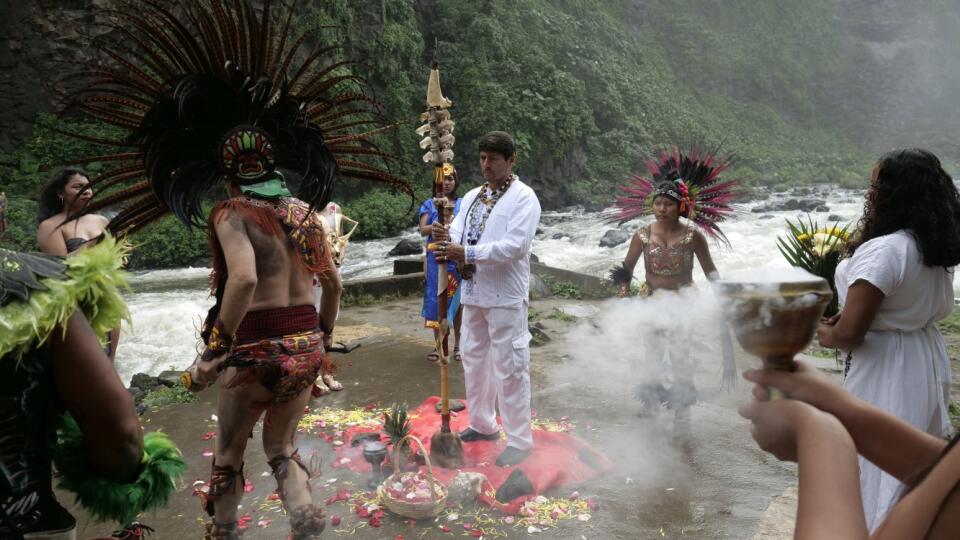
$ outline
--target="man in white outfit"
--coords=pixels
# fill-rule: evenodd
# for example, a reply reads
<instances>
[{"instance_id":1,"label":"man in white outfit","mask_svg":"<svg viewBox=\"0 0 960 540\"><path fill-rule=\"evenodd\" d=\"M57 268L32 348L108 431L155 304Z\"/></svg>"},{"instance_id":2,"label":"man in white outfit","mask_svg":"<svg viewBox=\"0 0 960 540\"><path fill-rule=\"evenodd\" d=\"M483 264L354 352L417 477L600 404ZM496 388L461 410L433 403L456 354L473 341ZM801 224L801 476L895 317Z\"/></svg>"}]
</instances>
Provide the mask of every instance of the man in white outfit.
<instances>
[{"instance_id":1,"label":"man in white outfit","mask_svg":"<svg viewBox=\"0 0 960 540\"><path fill-rule=\"evenodd\" d=\"M449 227L449 235L442 224L434 223L433 237L442 241L436 253L438 261L454 260L463 265L461 349L471 426L459 434L464 443L499 439L495 408L498 402L508 445L497 459L498 466L511 466L523 461L532 451L531 396L529 373L529 334L527 323L531 247L541 212L536 194L513 173L516 154L514 139L507 132L496 131L485 134L479 141L480 163L485 184L467 193L461 204L461 211Z\"/></svg>"}]
</instances>

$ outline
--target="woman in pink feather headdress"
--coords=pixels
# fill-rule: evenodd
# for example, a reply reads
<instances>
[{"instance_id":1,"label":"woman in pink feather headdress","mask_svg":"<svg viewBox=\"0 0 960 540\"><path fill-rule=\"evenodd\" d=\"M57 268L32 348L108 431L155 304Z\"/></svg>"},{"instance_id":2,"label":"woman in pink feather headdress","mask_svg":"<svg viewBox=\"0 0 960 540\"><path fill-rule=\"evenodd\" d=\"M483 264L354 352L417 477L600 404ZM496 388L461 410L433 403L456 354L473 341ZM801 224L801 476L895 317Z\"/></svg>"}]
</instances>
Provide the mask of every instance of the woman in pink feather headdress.
<instances>
[{"instance_id":1,"label":"woman in pink feather headdress","mask_svg":"<svg viewBox=\"0 0 960 540\"><path fill-rule=\"evenodd\" d=\"M653 215L654 221L638 230L633 236L625 261L611 272L611 278L618 287L621 297L629 295L634 269L641 256L644 260L645 280L640 287L640 295L646 297L661 291L676 291L693 284L694 255L709 280L719 279L719 275L710 253L707 235L728 243L717 224L733 212L730 204L734 196L735 181L721 181L720 175L730 163L730 158L718 158L716 153L695 148L688 152L675 148L661 152L647 163L648 176L634 176L621 189L611 221L625 222L648 213ZM694 366L690 359L689 339L675 328L665 328L652 334L653 342L646 349L659 362L666 351L672 365L673 379L672 389L667 390L661 382L643 382L636 387L635 394L649 409L665 404L675 411L675 428L679 431L689 431L690 418L689 408L698 400L693 381ZM724 384L732 384L736 376L729 336L723 327Z\"/></svg>"}]
</instances>

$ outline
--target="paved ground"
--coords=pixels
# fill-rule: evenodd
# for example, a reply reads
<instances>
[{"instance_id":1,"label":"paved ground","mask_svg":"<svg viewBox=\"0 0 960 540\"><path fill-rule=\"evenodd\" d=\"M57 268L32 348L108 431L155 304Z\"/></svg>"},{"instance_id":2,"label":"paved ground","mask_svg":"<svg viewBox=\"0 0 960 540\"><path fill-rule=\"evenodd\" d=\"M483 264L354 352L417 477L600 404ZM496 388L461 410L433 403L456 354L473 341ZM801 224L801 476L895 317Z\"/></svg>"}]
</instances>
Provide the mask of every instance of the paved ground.
<instances>
[{"instance_id":1,"label":"paved ground","mask_svg":"<svg viewBox=\"0 0 960 540\"><path fill-rule=\"evenodd\" d=\"M696 538L790 538L795 504L795 466L780 463L757 449L735 407L748 397L745 383L732 393L719 392L720 370L714 350L708 347L700 362L697 380L701 401L693 410L692 436L686 441L674 440L671 413L640 417L636 402L628 399L630 386L617 370L605 371L605 363L570 354L570 340L585 319L549 318L555 309L579 304L582 315L600 303L565 300L535 301L533 308L551 342L532 350L533 403L540 416L555 419L568 415L578 426L574 432L608 454L619 465L612 474L577 489L600 504L589 521L569 520L534 536L577 539ZM438 391L437 368L424 359L430 345L428 332L421 327L418 299L403 299L383 304L346 309L340 320L341 336L352 326L353 336L363 336L361 347L343 358L339 377L347 390L315 401L314 406L352 408L374 403L406 402L413 406ZM191 495L193 481L208 479L210 459L203 454L213 441L201 439L212 427L215 393L208 390L195 404L171 406L145 414L146 429L164 429L180 446L190 466L183 486L166 510L142 518L156 529L151 539L200 538L202 516L197 498ZM275 486L256 434L247 451L246 470L253 489L246 496L240 513L250 513L253 518L245 539L285 539L286 519L267 498ZM328 527L324 537L387 538L446 538L470 533L462 527L466 519L410 524L388 516L380 528L369 527L341 501L328 507L329 513L343 516L341 527ZM363 479L342 469L330 469L332 446L313 436L303 436L297 443L304 456L317 451L323 459L322 475L314 481L314 498L322 500ZM495 529L510 538L528 537L528 529L501 523ZM454 363L451 379L454 397L463 397L462 369ZM78 538L92 538L109 533L109 527L90 523ZM448 534L439 528L447 522L454 527ZM741 353L741 367L748 363ZM569 493L551 494L565 498Z\"/></svg>"}]
</instances>

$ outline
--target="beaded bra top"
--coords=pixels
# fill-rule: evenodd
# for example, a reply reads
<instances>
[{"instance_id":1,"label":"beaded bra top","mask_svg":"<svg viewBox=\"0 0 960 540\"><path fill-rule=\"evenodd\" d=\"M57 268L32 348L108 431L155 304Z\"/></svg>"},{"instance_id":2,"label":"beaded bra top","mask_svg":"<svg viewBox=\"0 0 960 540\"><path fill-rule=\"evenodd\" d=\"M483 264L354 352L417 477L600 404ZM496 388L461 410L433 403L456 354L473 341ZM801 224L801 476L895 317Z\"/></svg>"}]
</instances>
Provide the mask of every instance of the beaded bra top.
<instances>
[{"instance_id":1,"label":"beaded bra top","mask_svg":"<svg viewBox=\"0 0 960 540\"><path fill-rule=\"evenodd\" d=\"M676 276L692 269L694 251L692 245L694 232L692 227L688 227L686 233L681 241L675 244L666 246L658 245L650 241L650 226L641 228L638 233L643 243L643 249L645 269L648 274L663 276Z\"/></svg>"}]
</instances>

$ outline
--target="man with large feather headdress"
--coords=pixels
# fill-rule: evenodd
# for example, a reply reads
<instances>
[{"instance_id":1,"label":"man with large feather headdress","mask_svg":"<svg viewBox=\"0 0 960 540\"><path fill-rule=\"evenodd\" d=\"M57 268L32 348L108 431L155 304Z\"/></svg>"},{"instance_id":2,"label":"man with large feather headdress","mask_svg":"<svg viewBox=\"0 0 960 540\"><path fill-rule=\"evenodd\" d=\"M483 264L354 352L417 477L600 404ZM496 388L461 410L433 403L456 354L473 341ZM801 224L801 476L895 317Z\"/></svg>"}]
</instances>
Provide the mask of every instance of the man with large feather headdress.
<instances>
[{"instance_id":1,"label":"man with large feather headdress","mask_svg":"<svg viewBox=\"0 0 960 540\"><path fill-rule=\"evenodd\" d=\"M278 492L290 517L292 538L314 538L324 529L323 508L312 503L308 482L310 474L293 447L295 429L321 365L324 345L331 342L341 285L316 210L326 206L337 177L378 181L412 194L408 184L367 160L388 158L369 139L382 128L373 101L365 92L365 81L345 71L356 61L329 59L342 45L303 48L322 27L311 28L296 37L291 27L293 9L277 15L268 0L259 11L248 0L165 3L147 0L121 3L118 9L108 11L112 31L101 48L108 60L71 78L84 84L71 94L70 108L127 131L124 139L91 141L129 149L76 162L102 161L118 165L90 182L102 195L85 208L88 212L120 203L126 205L107 227L118 236L132 233L170 212L186 225L208 225L213 258L212 286L216 302L202 326L203 351L185 383L203 386L221 376L215 458L204 508L214 517L207 538L237 538L237 506L243 495L243 456L248 435L265 408L264 447L278 484ZM222 182L230 198L215 205L205 220L203 203L210 190ZM324 291L319 317L313 305L312 279L317 275ZM295 178L298 188L294 197L285 180Z\"/></svg>"}]
</instances>

